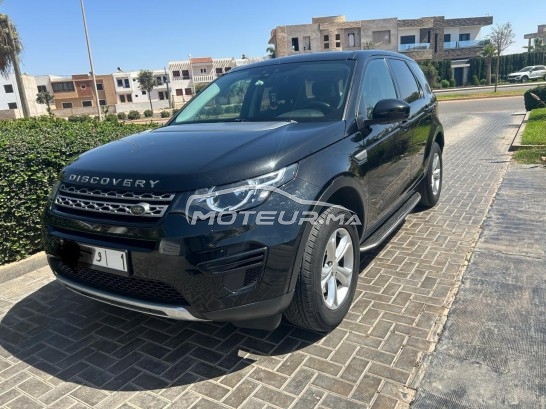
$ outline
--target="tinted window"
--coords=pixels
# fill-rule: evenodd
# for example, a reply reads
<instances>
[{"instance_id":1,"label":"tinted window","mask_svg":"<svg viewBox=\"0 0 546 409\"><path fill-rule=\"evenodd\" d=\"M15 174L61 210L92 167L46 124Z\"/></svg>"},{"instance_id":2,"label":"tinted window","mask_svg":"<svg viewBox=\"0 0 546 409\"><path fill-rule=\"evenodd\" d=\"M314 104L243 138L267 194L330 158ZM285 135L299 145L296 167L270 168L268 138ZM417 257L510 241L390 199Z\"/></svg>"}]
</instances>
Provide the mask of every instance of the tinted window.
<instances>
[{"instance_id":1,"label":"tinted window","mask_svg":"<svg viewBox=\"0 0 546 409\"><path fill-rule=\"evenodd\" d=\"M399 88L400 94L399 98L409 103L413 102L420 98L421 94L420 93L419 87L414 76L409 68L405 62L401 60L397 60L391 59L389 61L394 75Z\"/></svg>"},{"instance_id":2,"label":"tinted window","mask_svg":"<svg viewBox=\"0 0 546 409\"><path fill-rule=\"evenodd\" d=\"M359 114L371 119L373 110L377 102L384 99L389 99L396 98L396 91L387 65L384 59L376 59L369 62L366 67L363 80L362 97L361 106Z\"/></svg>"},{"instance_id":3,"label":"tinted window","mask_svg":"<svg viewBox=\"0 0 546 409\"><path fill-rule=\"evenodd\" d=\"M432 93L432 91L425 76L423 72L417 63L412 61L409 65L415 75L421 84L422 88L426 90L428 94Z\"/></svg>"}]
</instances>

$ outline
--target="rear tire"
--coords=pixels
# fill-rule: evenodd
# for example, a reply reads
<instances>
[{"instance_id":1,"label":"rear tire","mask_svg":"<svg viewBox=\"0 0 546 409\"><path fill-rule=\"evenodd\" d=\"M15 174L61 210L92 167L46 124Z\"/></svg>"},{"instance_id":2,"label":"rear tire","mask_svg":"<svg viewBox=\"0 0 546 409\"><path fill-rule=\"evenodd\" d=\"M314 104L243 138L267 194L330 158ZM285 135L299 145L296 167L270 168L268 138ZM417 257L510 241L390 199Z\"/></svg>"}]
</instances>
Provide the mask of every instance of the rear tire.
<instances>
[{"instance_id":1,"label":"rear tire","mask_svg":"<svg viewBox=\"0 0 546 409\"><path fill-rule=\"evenodd\" d=\"M313 226L306 244L301 268L295 290L294 298L284 314L287 319L294 325L302 328L320 332L327 332L332 330L341 323L351 306L358 279L360 260L360 253L357 229L355 225L346 225L352 214L347 210L340 208L330 208L321 214Z\"/></svg>"},{"instance_id":2,"label":"rear tire","mask_svg":"<svg viewBox=\"0 0 546 409\"><path fill-rule=\"evenodd\" d=\"M429 208L435 206L439 199L441 193L443 172L442 152L439 146L436 142L433 142L430 150L429 161L425 178L422 183L420 189L421 199L419 203L421 207Z\"/></svg>"}]
</instances>

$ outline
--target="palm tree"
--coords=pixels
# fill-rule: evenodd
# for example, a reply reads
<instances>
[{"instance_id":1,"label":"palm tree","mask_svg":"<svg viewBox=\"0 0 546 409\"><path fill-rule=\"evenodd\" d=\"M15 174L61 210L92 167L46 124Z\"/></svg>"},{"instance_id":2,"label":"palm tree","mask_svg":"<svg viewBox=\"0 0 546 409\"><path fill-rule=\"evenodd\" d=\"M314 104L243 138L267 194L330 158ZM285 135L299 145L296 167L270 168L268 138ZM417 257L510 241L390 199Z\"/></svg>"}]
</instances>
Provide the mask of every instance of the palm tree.
<instances>
[{"instance_id":1,"label":"palm tree","mask_svg":"<svg viewBox=\"0 0 546 409\"><path fill-rule=\"evenodd\" d=\"M30 117L29 112L28 105L23 85L19 64L19 56L23 49L19 36L15 27L10 20L8 16L4 14L0 14L0 74L6 77L13 67L15 75L18 90L24 117Z\"/></svg>"},{"instance_id":2,"label":"palm tree","mask_svg":"<svg viewBox=\"0 0 546 409\"><path fill-rule=\"evenodd\" d=\"M491 75L492 59L496 52L495 46L490 42L486 43L481 53L482 56L485 57L486 61L486 84L489 85L491 84Z\"/></svg>"},{"instance_id":3,"label":"palm tree","mask_svg":"<svg viewBox=\"0 0 546 409\"><path fill-rule=\"evenodd\" d=\"M266 52L267 52L269 57L271 58L275 58L276 56L276 51L274 46L272 45L267 47Z\"/></svg>"}]
</instances>

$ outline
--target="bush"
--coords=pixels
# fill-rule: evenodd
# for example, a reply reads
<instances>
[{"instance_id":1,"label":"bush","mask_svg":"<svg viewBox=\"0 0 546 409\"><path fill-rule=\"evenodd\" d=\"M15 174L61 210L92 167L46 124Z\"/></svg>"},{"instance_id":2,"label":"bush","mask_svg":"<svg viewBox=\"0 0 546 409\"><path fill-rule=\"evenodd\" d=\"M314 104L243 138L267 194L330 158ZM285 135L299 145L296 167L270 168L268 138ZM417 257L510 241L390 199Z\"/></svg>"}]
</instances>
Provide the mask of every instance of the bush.
<instances>
[{"instance_id":1,"label":"bush","mask_svg":"<svg viewBox=\"0 0 546 409\"><path fill-rule=\"evenodd\" d=\"M538 108L542 108L546 107L546 86L539 86L528 90L524 93L524 97L525 109L528 111ZM535 94L536 98L532 95L530 94Z\"/></svg>"},{"instance_id":2,"label":"bush","mask_svg":"<svg viewBox=\"0 0 546 409\"><path fill-rule=\"evenodd\" d=\"M456 85L456 80L454 78L450 78L449 81L449 86L452 87L456 87L457 83Z\"/></svg>"},{"instance_id":3,"label":"bush","mask_svg":"<svg viewBox=\"0 0 546 409\"><path fill-rule=\"evenodd\" d=\"M116 122L118 121L118 117L114 114L108 114L105 116L105 120L108 121L112 122Z\"/></svg>"},{"instance_id":4,"label":"bush","mask_svg":"<svg viewBox=\"0 0 546 409\"><path fill-rule=\"evenodd\" d=\"M124 112L120 112L117 114L117 118L120 120L126 120L127 118L127 114Z\"/></svg>"},{"instance_id":5,"label":"bush","mask_svg":"<svg viewBox=\"0 0 546 409\"><path fill-rule=\"evenodd\" d=\"M180 109L172 109L172 115L170 116L173 116L177 114L179 110Z\"/></svg>"},{"instance_id":6,"label":"bush","mask_svg":"<svg viewBox=\"0 0 546 409\"><path fill-rule=\"evenodd\" d=\"M472 78L472 85L475 86L479 86L479 80L477 76L478 75L473 75Z\"/></svg>"},{"instance_id":7,"label":"bush","mask_svg":"<svg viewBox=\"0 0 546 409\"><path fill-rule=\"evenodd\" d=\"M496 74L492 74L491 77L491 84L495 84L496 82Z\"/></svg>"},{"instance_id":8,"label":"bush","mask_svg":"<svg viewBox=\"0 0 546 409\"><path fill-rule=\"evenodd\" d=\"M441 81L440 84L442 88L446 88L449 87L450 83L449 85L449 81L444 79L444 80Z\"/></svg>"},{"instance_id":9,"label":"bush","mask_svg":"<svg viewBox=\"0 0 546 409\"><path fill-rule=\"evenodd\" d=\"M147 110L145 110L143 114L144 114L144 117L152 117L153 115L153 111L149 109Z\"/></svg>"},{"instance_id":10,"label":"bush","mask_svg":"<svg viewBox=\"0 0 546 409\"><path fill-rule=\"evenodd\" d=\"M486 79L481 79L480 81L480 85L486 85Z\"/></svg>"},{"instance_id":11,"label":"bush","mask_svg":"<svg viewBox=\"0 0 546 409\"><path fill-rule=\"evenodd\" d=\"M130 110L127 117L129 120L133 120L140 119L140 114L139 112L135 110Z\"/></svg>"},{"instance_id":12,"label":"bush","mask_svg":"<svg viewBox=\"0 0 546 409\"><path fill-rule=\"evenodd\" d=\"M87 115L83 115L75 116L77 115L72 115L67 118L69 122L87 122L92 121L92 120L91 116Z\"/></svg>"},{"instance_id":13,"label":"bush","mask_svg":"<svg viewBox=\"0 0 546 409\"><path fill-rule=\"evenodd\" d=\"M85 151L124 136L155 127L154 124L141 125L107 121L102 122L86 121L69 122L63 119L43 116L33 118L1 121L0 138L0 209L0 265L20 259L41 250L41 219L46 200L60 170L72 160Z\"/></svg>"},{"instance_id":14,"label":"bush","mask_svg":"<svg viewBox=\"0 0 546 409\"><path fill-rule=\"evenodd\" d=\"M161 118L166 118L170 117L171 114L167 111L163 110L160 114Z\"/></svg>"}]
</instances>

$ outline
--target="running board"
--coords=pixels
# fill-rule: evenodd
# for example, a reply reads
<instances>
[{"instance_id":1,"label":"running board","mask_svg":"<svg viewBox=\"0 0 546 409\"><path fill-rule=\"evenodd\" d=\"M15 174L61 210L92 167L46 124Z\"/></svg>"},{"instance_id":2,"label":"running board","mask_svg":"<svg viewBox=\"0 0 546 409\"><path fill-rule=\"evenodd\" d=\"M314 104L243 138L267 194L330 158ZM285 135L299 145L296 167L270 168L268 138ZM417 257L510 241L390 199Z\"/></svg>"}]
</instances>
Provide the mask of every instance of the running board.
<instances>
[{"instance_id":1,"label":"running board","mask_svg":"<svg viewBox=\"0 0 546 409\"><path fill-rule=\"evenodd\" d=\"M388 220L388 221L372 234L360 247L360 251L368 251L376 247L386 238L405 220L408 215L415 207L419 202L422 196L418 193L415 193L411 198L404 203Z\"/></svg>"}]
</instances>

